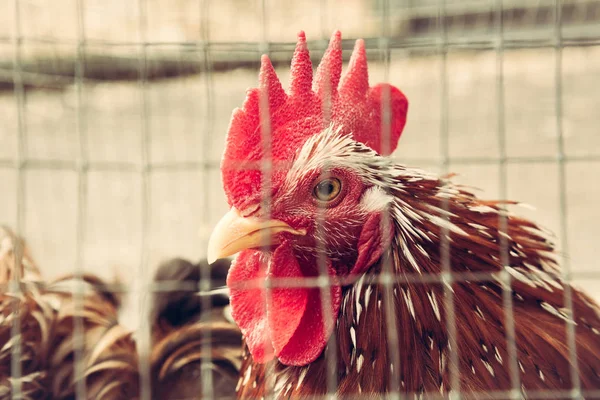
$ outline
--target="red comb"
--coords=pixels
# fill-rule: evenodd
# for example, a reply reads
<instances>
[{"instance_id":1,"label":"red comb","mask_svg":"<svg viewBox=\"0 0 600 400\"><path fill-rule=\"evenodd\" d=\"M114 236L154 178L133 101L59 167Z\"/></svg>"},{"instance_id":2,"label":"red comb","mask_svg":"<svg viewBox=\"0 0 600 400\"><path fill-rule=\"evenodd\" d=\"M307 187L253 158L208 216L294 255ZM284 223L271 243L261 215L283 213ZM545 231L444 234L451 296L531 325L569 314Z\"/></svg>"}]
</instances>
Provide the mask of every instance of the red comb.
<instances>
[{"instance_id":1,"label":"red comb","mask_svg":"<svg viewBox=\"0 0 600 400\"><path fill-rule=\"evenodd\" d=\"M384 156L394 151L406 122L408 102L402 91L388 84L380 84L369 88L366 52L363 40L357 40L346 74L341 78L342 62L341 33L337 30L333 35L318 68L314 81L311 61L304 32L300 32L291 65L291 77L289 93L285 92L268 57L262 56L258 88L250 89L242 108L234 111L230 124L221 168L225 190L229 204L241 209L260 200L261 164L265 160L273 162L272 184L275 188L285 172L281 167L282 161L290 161L308 138L332 124ZM389 104L389 125L383 122L383 102ZM264 147L270 150L270 154L264 154ZM266 145L262 141L270 142L270 146ZM389 126L389 131L383 130Z\"/></svg>"}]
</instances>

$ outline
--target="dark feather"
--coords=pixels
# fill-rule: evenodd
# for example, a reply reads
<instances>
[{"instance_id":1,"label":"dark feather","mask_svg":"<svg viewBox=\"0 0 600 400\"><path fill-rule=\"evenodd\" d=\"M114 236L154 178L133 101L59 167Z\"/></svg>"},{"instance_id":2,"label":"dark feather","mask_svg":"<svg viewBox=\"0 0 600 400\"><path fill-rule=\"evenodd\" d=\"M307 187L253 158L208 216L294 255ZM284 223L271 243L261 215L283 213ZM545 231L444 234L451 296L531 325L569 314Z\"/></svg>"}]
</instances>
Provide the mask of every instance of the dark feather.
<instances>
[{"instance_id":1,"label":"dark feather","mask_svg":"<svg viewBox=\"0 0 600 400\"><path fill-rule=\"evenodd\" d=\"M223 399L235 397L235 386L239 373L242 344L241 334L236 325L229 320L226 314L228 303L227 295L217 290L213 295L210 291L224 287L229 261L224 260L210 266L204 261L196 265L181 259L174 259L162 265L156 274L155 282L174 284L184 289L159 292L155 294L152 316L153 336L153 348L151 356L153 391L154 398L159 399L171 398L184 399L193 399L202 398L206 390L210 390L210 397ZM208 292L199 297L200 268L210 269L211 282ZM209 387L204 385L203 379L210 379ZM203 363L207 373L202 376Z\"/></svg>"}]
</instances>

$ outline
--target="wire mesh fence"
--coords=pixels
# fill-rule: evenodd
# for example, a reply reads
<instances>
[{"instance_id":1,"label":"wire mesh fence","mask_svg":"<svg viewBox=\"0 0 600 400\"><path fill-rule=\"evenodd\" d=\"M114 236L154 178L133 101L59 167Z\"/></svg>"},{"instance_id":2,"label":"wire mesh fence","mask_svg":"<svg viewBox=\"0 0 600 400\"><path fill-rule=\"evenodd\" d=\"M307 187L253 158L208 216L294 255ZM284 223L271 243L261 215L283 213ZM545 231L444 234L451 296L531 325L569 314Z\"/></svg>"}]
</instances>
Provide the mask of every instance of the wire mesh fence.
<instances>
[{"instance_id":1,"label":"wire mesh fence","mask_svg":"<svg viewBox=\"0 0 600 400\"><path fill-rule=\"evenodd\" d=\"M70 34L62 36L49 5L22 0L13 0L3 13L8 31L0 30L0 107L4 108L0 152L0 180L4 182L0 219L29 241L46 277L72 272L77 278L92 270L108 280L118 275L121 282L105 285L109 291L129 294L120 321L135 331L139 399L156 398L152 367L153 325L147 322L154 293L187 290L177 282L153 282L157 262L171 256L204 257L209 234L228 206L222 193L219 166L231 110L241 104L247 87L255 87L260 54L268 53L283 83L295 45L295 30L307 29L313 63L320 61L332 29L343 28L342 54L346 63L356 38L365 37L371 82L387 81L405 91L411 103L407 128L393 157L398 163L430 169L439 174L462 173L459 181L486 189L481 197L522 200L541 208L537 213L523 212L556 232L561 261L560 281L577 283L599 300L600 277L594 251L598 218L596 177L600 167L600 139L596 114L600 101L595 87L600 87L600 3L596 1L391 1L357 1L344 5L334 1L315 1L300 8L268 2L238 2L184 1L169 5L150 0L140 0L122 15L89 0L58 2L56 13L65 12L62 23ZM580 385L574 323L564 323L570 353L572 390L533 390L523 393L519 376L510 273L456 273L450 264L451 241L441 240L442 272L435 274L378 274L364 278L387 288L391 299L393 282L444 287L442 299L451 349L458 348L453 287L464 283L502 282L502 306L506 317L507 364L511 374L508 390L460 393L461 378L457 351L450 351L450 388L452 398L600 398L600 390L585 391ZM86 376L86 320L73 317L73 377ZM330 281L317 278L272 280L271 287L307 287L320 289L325 316L331 302ZM11 348L11 397L23 398L22 339L16 339ZM210 345L202 345L200 374L202 398L216 398L210 364L214 354ZM3 286L3 292L18 296L29 291L21 285L22 246L14 245L14 278ZM332 343L327 349L327 399L336 394L338 356ZM82 283L71 289L74 309L83 313L88 288ZM202 267L196 291L206 294L212 290L210 270ZM261 115L263 147L269 153L271 140L269 115ZM86 379L75 379L74 398L91 397ZM123 24L124 37L108 32L107 14ZM407 398L398 377L387 394L392 398ZM276 374L267 374L266 396L277 396ZM9 336L23 339L23 323L15 317ZM400 364L400 349L391 342L387 350L396 366ZM267 162L262 164L264 187L269 187L271 169L276 167ZM572 292L566 284L563 305L572 316ZM161 23L162 14L179 9L180 19ZM510 250L505 240L498 256L506 266ZM214 307L209 296L200 296L203 310ZM197 333L205 343L211 343L211 329ZM508 232L507 217L500 212L500 231ZM186 26L185 33L171 34L173 26ZM271 191L264 189L263 204L270 204ZM325 259L318 269L327 277ZM50 28L39 27L43 20L51 20ZM159 33L161 24L167 26L163 37ZM40 9L37 18L31 7ZM389 328L388 337L398 334Z\"/></svg>"}]
</instances>

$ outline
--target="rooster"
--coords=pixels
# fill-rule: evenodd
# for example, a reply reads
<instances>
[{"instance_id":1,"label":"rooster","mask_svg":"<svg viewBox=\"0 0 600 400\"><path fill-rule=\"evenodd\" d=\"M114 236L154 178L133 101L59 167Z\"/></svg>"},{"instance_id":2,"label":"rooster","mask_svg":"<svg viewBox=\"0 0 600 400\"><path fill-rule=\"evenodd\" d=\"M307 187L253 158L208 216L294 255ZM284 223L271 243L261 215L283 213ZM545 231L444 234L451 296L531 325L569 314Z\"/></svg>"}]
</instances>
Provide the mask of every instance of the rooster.
<instances>
[{"instance_id":1,"label":"rooster","mask_svg":"<svg viewBox=\"0 0 600 400\"><path fill-rule=\"evenodd\" d=\"M93 275L85 275L81 277L67 276L45 285L39 270L23 240L7 228L0 228L0 286L16 280L22 290L15 292L4 290L0 293L0 398L10 398L20 393L20 399L72 399L76 397L78 384L85 383L85 399L133 399L137 397L138 384L136 347L131 335L117 321L117 311L120 304L119 298L108 290L105 283ZM17 340L20 344L20 357L21 365L20 378L12 378L11 360ZM84 342L79 361L75 356L76 336L75 319L80 319ZM72 294L79 287L83 289L81 304L77 304ZM75 361L81 362L81 375L76 374ZM12 327L16 319L18 326L18 337ZM15 262L19 252L22 258L19 263ZM17 269L16 264L21 266L19 274Z\"/></svg>"},{"instance_id":2,"label":"rooster","mask_svg":"<svg viewBox=\"0 0 600 400\"><path fill-rule=\"evenodd\" d=\"M406 122L408 102L402 91L385 83L369 87L364 41L357 41L346 73L342 76L341 34L335 32L314 76L304 33L300 32L292 62L289 92L284 90L267 55L262 57L258 88L249 90L242 108L233 112L221 167L223 184L230 210L218 223L208 242L208 261L239 253L227 276L233 317L243 333L245 350L237 392L239 398L304 398L321 395L378 397L385 393L423 397L446 397L456 391L469 398L516 398L540 395L550 398L575 390L575 395L600 388L600 309L592 299L559 278L557 257L548 234L535 224L506 211L506 201L481 201L466 188L429 173L398 164L389 156L395 149ZM574 329L575 358L570 356L569 325ZM512 304L510 320L505 313L506 304ZM564 299L571 298L573 314Z\"/></svg>"},{"instance_id":3,"label":"rooster","mask_svg":"<svg viewBox=\"0 0 600 400\"><path fill-rule=\"evenodd\" d=\"M85 399L103 399L126 400L138 398L139 385L137 352L132 333L119 324L117 317L121 299L110 290L105 282L92 274L85 274L79 277L69 275L59 279L48 285L41 299L54 313L49 333L51 346L48 356L47 365L53 399L67 399L80 398L80 394L85 394ZM79 360L75 354L78 334L83 334L83 340ZM81 303L72 295L81 289ZM76 320L81 321L81 331L76 330ZM80 371L76 370L76 362L80 363Z\"/></svg>"},{"instance_id":4,"label":"rooster","mask_svg":"<svg viewBox=\"0 0 600 400\"><path fill-rule=\"evenodd\" d=\"M37 282L41 281L41 274L37 265L32 258L31 253L24 239L17 236L10 228L0 225L0 285L7 285L12 281L16 279L20 281L29 282ZM19 273L16 274L15 256L17 248L20 253Z\"/></svg>"},{"instance_id":5,"label":"rooster","mask_svg":"<svg viewBox=\"0 0 600 400\"><path fill-rule=\"evenodd\" d=\"M48 328L53 317L52 311L45 307L38 284L41 279L40 272L30 253L29 249L24 240L7 227L0 226L0 398L10 398L19 392L22 399L48 399L51 393L48 388L49 378L45 367L46 356L49 350ZM15 351L19 351L20 367L19 376L13 377L12 361ZM15 290L11 283L19 283L20 290ZM17 342L20 346L15 349Z\"/></svg>"}]
</instances>

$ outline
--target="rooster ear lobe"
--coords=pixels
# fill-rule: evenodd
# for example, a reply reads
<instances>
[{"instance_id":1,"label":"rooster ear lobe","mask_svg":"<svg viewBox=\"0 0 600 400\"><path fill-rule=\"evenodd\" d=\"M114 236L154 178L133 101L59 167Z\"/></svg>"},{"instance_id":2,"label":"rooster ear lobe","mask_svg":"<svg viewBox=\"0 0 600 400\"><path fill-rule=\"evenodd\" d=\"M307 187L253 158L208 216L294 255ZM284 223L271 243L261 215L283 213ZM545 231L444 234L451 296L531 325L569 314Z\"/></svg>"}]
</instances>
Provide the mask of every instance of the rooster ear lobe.
<instances>
[{"instance_id":1,"label":"rooster ear lobe","mask_svg":"<svg viewBox=\"0 0 600 400\"><path fill-rule=\"evenodd\" d=\"M382 217L382 213L373 213L368 218L362 229L357 245L358 251L358 256L356 261L350 272L351 275L357 275L362 274L382 256L385 250L389 248L394 232L394 228L390 221L384 221Z\"/></svg>"}]
</instances>

